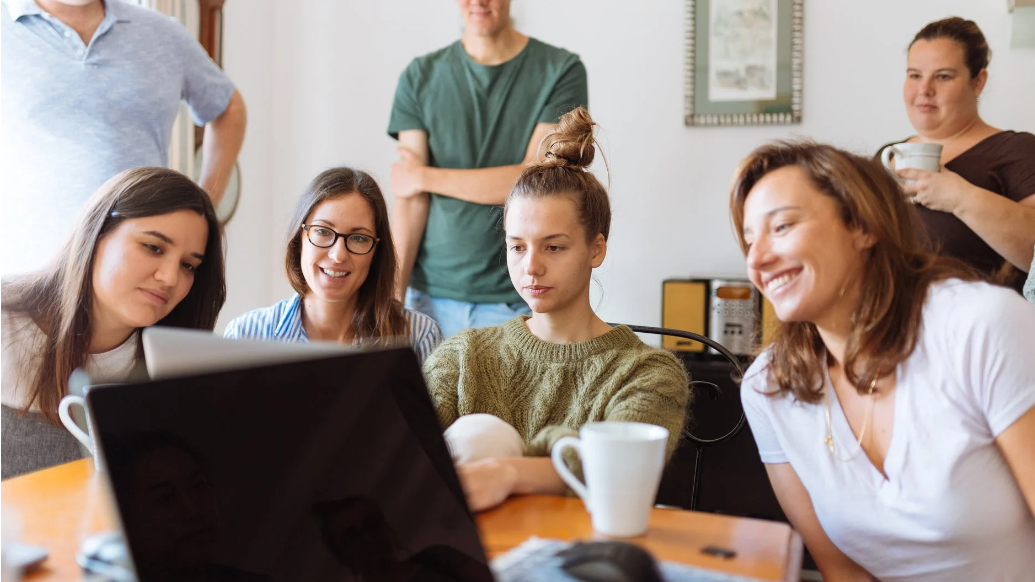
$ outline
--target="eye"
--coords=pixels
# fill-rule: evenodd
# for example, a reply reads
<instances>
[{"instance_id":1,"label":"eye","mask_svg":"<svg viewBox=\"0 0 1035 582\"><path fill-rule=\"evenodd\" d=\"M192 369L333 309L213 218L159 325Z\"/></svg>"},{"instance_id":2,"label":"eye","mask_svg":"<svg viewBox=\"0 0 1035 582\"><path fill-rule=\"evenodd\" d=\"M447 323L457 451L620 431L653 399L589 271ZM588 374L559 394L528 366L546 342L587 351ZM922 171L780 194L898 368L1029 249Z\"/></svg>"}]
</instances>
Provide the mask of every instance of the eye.
<instances>
[{"instance_id":1,"label":"eye","mask_svg":"<svg viewBox=\"0 0 1035 582\"><path fill-rule=\"evenodd\" d=\"M158 245L150 243L141 243L144 248L151 253L157 255L162 255L162 248Z\"/></svg>"},{"instance_id":2,"label":"eye","mask_svg":"<svg viewBox=\"0 0 1035 582\"><path fill-rule=\"evenodd\" d=\"M946 74L939 74L938 76L937 74L937 79L945 81L946 80L951 80L952 78L950 75Z\"/></svg>"},{"instance_id":3,"label":"eye","mask_svg":"<svg viewBox=\"0 0 1035 582\"><path fill-rule=\"evenodd\" d=\"M198 267L199 266L188 262L184 262L183 264L182 262L182 267L187 271L192 274L196 272Z\"/></svg>"},{"instance_id":4,"label":"eye","mask_svg":"<svg viewBox=\"0 0 1035 582\"><path fill-rule=\"evenodd\" d=\"M349 235L349 239L353 242L359 244L367 244L371 241L371 237L363 234L353 234Z\"/></svg>"},{"instance_id":5,"label":"eye","mask_svg":"<svg viewBox=\"0 0 1035 582\"><path fill-rule=\"evenodd\" d=\"M555 252L563 250L564 247L557 245L550 245L546 247L548 251Z\"/></svg>"},{"instance_id":6,"label":"eye","mask_svg":"<svg viewBox=\"0 0 1035 582\"><path fill-rule=\"evenodd\" d=\"M524 250L524 246L519 244L513 244L508 247L509 252L521 252Z\"/></svg>"},{"instance_id":7,"label":"eye","mask_svg":"<svg viewBox=\"0 0 1035 582\"><path fill-rule=\"evenodd\" d=\"M320 236L328 236L332 235L332 231L330 229L323 227L317 227L319 226L311 228L314 233Z\"/></svg>"},{"instance_id":8,"label":"eye","mask_svg":"<svg viewBox=\"0 0 1035 582\"><path fill-rule=\"evenodd\" d=\"M773 230L776 233L780 233L784 232L793 225L790 223L781 223L774 227Z\"/></svg>"}]
</instances>

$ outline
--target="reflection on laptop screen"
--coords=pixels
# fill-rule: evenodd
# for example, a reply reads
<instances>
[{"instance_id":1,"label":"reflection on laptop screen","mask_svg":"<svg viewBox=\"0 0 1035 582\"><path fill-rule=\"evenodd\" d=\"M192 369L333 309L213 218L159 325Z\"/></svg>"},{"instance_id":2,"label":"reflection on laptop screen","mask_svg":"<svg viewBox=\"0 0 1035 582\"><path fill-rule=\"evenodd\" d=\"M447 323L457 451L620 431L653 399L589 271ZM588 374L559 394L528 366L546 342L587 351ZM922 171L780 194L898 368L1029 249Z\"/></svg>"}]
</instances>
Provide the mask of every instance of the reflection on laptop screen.
<instances>
[{"instance_id":1,"label":"reflection on laptop screen","mask_svg":"<svg viewBox=\"0 0 1035 582\"><path fill-rule=\"evenodd\" d=\"M327 581L368 580L491 580L491 575L414 354L408 347L137 384L99 387L88 393L99 448L108 469L119 514L139 580Z\"/></svg>"}]
</instances>

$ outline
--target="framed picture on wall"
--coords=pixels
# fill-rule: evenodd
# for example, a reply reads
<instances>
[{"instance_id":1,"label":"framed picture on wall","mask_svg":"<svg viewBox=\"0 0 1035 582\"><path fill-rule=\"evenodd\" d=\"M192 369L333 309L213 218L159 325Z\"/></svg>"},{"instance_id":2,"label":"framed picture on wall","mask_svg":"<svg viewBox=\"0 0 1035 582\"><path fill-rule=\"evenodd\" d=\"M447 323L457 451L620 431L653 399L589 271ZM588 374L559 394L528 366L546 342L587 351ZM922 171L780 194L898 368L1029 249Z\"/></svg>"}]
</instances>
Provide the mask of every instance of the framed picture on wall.
<instances>
[{"instance_id":1,"label":"framed picture on wall","mask_svg":"<svg viewBox=\"0 0 1035 582\"><path fill-rule=\"evenodd\" d=\"M803 28L803 0L686 0L687 19L685 89L685 125L693 126L793 124L801 122L802 108Z\"/></svg>"}]
</instances>

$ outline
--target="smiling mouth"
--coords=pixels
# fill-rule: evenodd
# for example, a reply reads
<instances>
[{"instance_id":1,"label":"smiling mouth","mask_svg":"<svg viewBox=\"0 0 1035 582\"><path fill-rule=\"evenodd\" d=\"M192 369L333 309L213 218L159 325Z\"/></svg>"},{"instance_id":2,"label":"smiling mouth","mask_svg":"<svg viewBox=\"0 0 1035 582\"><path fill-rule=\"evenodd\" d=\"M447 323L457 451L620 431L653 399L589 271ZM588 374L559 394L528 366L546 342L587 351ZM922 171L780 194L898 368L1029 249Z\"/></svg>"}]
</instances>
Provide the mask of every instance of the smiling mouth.
<instances>
[{"instance_id":1,"label":"smiling mouth","mask_svg":"<svg viewBox=\"0 0 1035 582\"><path fill-rule=\"evenodd\" d=\"M769 280L765 285L767 295L775 292L782 288L795 279L800 272L800 270L796 270L794 271L786 272Z\"/></svg>"},{"instance_id":2,"label":"smiling mouth","mask_svg":"<svg viewBox=\"0 0 1035 582\"><path fill-rule=\"evenodd\" d=\"M324 268L320 268L321 272L325 275L331 278L339 279L344 278L351 274L351 271L335 271Z\"/></svg>"},{"instance_id":3,"label":"smiling mouth","mask_svg":"<svg viewBox=\"0 0 1035 582\"><path fill-rule=\"evenodd\" d=\"M544 293L550 290L550 287L538 286L528 286L524 288L530 293L534 295L539 295Z\"/></svg>"}]
</instances>

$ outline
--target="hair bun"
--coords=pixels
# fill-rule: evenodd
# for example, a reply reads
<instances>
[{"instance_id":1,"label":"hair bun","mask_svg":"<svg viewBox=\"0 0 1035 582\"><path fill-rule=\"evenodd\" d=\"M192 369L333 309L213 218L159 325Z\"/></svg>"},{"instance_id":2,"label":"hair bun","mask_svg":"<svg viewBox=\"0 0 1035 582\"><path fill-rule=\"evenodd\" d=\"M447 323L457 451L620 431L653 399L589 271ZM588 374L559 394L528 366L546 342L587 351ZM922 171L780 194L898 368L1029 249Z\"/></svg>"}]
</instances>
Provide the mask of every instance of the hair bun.
<instances>
[{"instance_id":1,"label":"hair bun","mask_svg":"<svg viewBox=\"0 0 1035 582\"><path fill-rule=\"evenodd\" d=\"M570 167L578 169L585 169L592 163L595 153L593 127L596 125L585 108L580 106L561 117L557 129L546 136L540 147L540 151L545 152L536 165L550 167Z\"/></svg>"}]
</instances>

